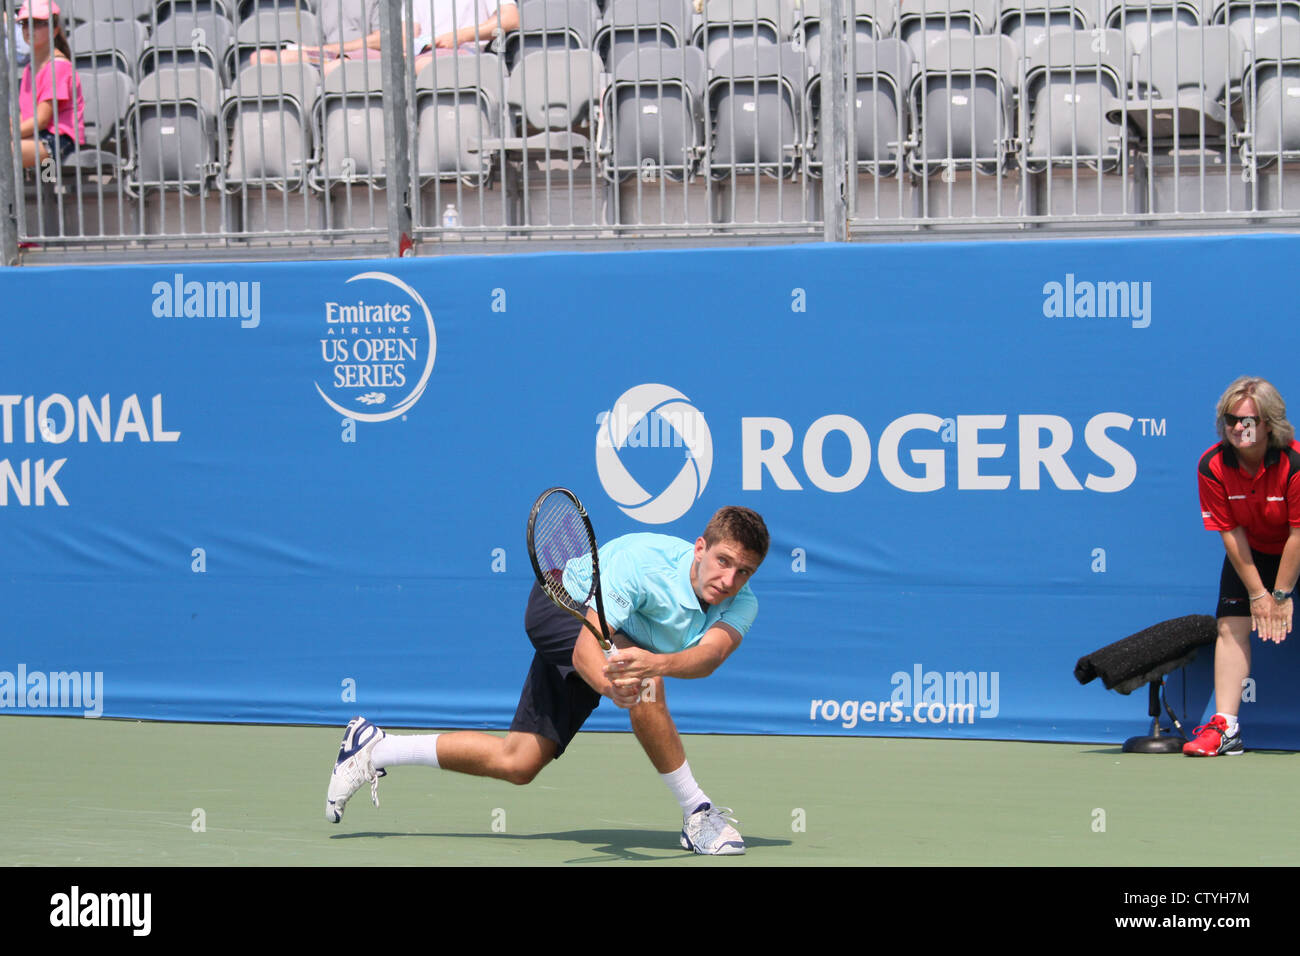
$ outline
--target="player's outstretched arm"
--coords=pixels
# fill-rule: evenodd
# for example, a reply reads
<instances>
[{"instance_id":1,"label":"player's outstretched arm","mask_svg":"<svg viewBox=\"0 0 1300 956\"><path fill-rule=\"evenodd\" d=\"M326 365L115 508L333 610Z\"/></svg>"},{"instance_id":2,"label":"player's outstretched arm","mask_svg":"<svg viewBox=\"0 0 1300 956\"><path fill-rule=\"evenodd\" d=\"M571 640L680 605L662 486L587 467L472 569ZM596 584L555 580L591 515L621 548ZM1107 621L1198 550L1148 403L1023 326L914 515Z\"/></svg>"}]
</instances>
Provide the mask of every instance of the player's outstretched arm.
<instances>
[{"instance_id":1,"label":"player's outstretched arm","mask_svg":"<svg viewBox=\"0 0 1300 956\"><path fill-rule=\"evenodd\" d=\"M606 659L597 640L589 630L583 627L574 648L572 662L579 675L598 693L613 700L620 708L629 708L637 702L640 692L639 683L634 680L615 680L606 675L604 668ZM621 634L615 633L613 637L616 646L630 645ZM588 610L588 617L596 628L600 626L594 611Z\"/></svg>"},{"instance_id":2,"label":"player's outstretched arm","mask_svg":"<svg viewBox=\"0 0 1300 956\"><path fill-rule=\"evenodd\" d=\"M672 677L682 679L697 679L706 677L713 673L740 644L741 634L728 625L719 623L710 628L693 647L673 653L660 654L635 647L622 648L604 664L604 674L611 679L630 679L639 684L641 680L659 677Z\"/></svg>"}]
</instances>

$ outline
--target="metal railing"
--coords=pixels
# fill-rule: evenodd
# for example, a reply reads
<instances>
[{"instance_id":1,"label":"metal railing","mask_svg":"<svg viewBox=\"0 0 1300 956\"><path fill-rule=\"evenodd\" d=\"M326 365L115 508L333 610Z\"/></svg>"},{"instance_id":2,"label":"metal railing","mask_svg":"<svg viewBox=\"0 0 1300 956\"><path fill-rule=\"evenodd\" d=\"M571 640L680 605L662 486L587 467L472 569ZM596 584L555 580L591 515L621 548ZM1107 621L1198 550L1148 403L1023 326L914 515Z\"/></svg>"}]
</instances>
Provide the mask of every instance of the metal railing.
<instances>
[{"instance_id":1,"label":"metal railing","mask_svg":"<svg viewBox=\"0 0 1300 956\"><path fill-rule=\"evenodd\" d=\"M1300 217L1300 0L710 0L526 0L493 22L491 0L463 24L449 0L68 0L62 26L86 105L86 136L66 153L25 168L19 136L0 159L0 249L6 262L423 254L567 246L865 239L928 235L1011 235L1143 229L1243 229L1294 225ZM6 0L0 94L13 129L40 106L33 90L22 103L13 4ZM322 43L322 31L356 13L365 17L344 40L371 36L369 51Z\"/></svg>"}]
</instances>

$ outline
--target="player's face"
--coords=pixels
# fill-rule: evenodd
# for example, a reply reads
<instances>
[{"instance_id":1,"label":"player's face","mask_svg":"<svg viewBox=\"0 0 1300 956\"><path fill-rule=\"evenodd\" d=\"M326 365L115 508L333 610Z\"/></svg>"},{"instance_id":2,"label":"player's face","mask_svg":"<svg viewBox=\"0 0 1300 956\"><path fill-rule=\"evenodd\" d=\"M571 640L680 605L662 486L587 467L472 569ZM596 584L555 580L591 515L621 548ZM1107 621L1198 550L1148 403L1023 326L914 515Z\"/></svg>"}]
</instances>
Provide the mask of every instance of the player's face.
<instances>
[{"instance_id":1,"label":"player's face","mask_svg":"<svg viewBox=\"0 0 1300 956\"><path fill-rule=\"evenodd\" d=\"M1231 406L1228 411L1227 434L1230 442L1234 448L1241 450L1259 450L1267 447L1269 435L1269 427L1260 419L1258 409L1253 399L1248 397Z\"/></svg>"},{"instance_id":2,"label":"player's face","mask_svg":"<svg viewBox=\"0 0 1300 956\"><path fill-rule=\"evenodd\" d=\"M714 605L733 597L748 581L761 563L761 559L735 542L722 540L709 547L702 536L697 540L691 574L692 585L698 597L707 604Z\"/></svg>"}]
</instances>

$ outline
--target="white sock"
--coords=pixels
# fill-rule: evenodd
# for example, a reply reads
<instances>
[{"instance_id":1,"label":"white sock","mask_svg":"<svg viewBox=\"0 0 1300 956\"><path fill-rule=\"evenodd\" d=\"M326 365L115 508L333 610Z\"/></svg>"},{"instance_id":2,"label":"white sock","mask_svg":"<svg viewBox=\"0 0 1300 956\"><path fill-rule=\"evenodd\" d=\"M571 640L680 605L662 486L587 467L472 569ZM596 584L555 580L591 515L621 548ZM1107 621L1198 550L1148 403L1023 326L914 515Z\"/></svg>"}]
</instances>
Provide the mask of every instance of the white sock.
<instances>
[{"instance_id":1,"label":"white sock","mask_svg":"<svg viewBox=\"0 0 1300 956\"><path fill-rule=\"evenodd\" d=\"M699 786L690 770L689 762L684 762L682 766L675 771L667 774L660 774L661 778L673 793L683 811L684 816L688 815L704 803L711 802Z\"/></svg>"},{"instance_id":2,"label":"white sock","mask_svg":"<svg viewBox=\"0 0 1300 956\"><path fill-rule=\"evenodd\" d=\"M418 765L439 768L436 744L439 734L394 736L390 734L386 736L375 745L372 754L372 761L376 769L381 769L405 765Z\"/></svg>"},{"instance_id":3,"label":"white sock","mask_svg":"<svg viewBox=\"0 0 1300 956\"><path fill-rule=\"evenodd\" d=\"M1226 736L1232 737L1237 735L1239 728L1237 715L1220 714L1216 715L1223 717L1227 725L1227 731Z\"/></svg>"}]
</instances>

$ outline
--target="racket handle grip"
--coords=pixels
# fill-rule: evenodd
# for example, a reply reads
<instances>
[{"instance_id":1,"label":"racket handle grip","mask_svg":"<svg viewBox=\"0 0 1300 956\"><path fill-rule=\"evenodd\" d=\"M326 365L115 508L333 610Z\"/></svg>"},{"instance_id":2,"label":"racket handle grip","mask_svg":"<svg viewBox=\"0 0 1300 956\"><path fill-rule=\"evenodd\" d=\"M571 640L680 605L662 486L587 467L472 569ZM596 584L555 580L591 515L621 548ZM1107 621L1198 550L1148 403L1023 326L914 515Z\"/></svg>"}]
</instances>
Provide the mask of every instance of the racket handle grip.
<instances>
[{"instance_id":1,"label":"racket handle grip","mask_svg":"<svg viewBox=\"0 0 1300 956\"><path fill-rule=\"evenodd\" d=\"M602 646L602 652L606 660L610 659L618 652L618 648L611 644L608 647Z\"/></svg>"}]
</instances>

